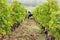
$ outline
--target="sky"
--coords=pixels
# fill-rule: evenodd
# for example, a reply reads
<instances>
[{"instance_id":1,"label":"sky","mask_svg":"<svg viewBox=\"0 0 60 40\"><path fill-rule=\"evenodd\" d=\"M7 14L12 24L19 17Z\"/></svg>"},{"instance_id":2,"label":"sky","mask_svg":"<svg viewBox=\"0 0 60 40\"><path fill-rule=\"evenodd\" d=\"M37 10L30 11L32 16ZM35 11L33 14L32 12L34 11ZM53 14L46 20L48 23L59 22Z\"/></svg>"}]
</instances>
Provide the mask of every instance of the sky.
<instances>
[{"instance_id":1,"label":"sky","mask_svg":"<svg viewBox=\"0 0 60 40\"><path fill-rule=\"evenodd\" d=\"M46 0L42 1L44 0L20 0L18 1L22 3L20 4L23 4L25 6L37 6L39 4L46 2ZM9 3L13 2L11 1L13 0L8 0Z\"/></svg>"},{"instance_id":2,"label":"sky","mask_svg":"<svg viewBox=\"0 0 60 40\"><path fill-rule=\"evenodd\" d=\"M35 6L44 2L46 2L46 0L42 1L43 0L20 0L22 4L28 4L25 6L30 6L28 5L32 6Z\"/></svg>"},{"instance_id":3,"label":"sky","mask_svg":"<svg viewBox=\"0 0 60 40\"><path fill-rule=\"evenodd\" d=\"M18 1L22 3L20 4L23 4L25 6L36 6L45 2L47 2L47 0L20 0ZM10 4L12 1L12 0L8 0ZM60 5L60 0L58 0L58 4Z\"/></svg>"}]
</instances>

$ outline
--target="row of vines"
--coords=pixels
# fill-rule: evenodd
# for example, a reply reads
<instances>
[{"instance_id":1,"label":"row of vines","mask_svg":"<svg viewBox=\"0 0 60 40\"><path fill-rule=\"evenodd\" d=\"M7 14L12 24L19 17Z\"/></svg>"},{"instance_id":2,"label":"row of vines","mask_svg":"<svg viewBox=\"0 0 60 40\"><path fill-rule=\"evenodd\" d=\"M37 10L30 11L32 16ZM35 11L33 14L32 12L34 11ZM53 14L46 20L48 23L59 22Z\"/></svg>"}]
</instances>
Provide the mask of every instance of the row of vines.
<instances>
[{"instance_id":1,"label":"row of vines","mask_svg":"<svg viewBox=\"0 0 60 40\"><path fill-rule=\"evenodd\" d=\"M27 14L27 11L23 5L21 5L21 3L17 1L12 2L11 5L6 2L9 0L0 0L0 35L5 36L5 35L9 35L13 32L11 30L14 24L15 26L19 21L19 23L24 20Z\"/></svg>"},{"instance_id":2,"label":"row of vines","mask_svg":"<svg viewBox=\"0 0 60 40\"><path fill-rule=\"evenodd\" d=\"M44 26L49 30L50 34L56 37L56 40L60 40L60 10L58 5L57 0L47 0L47 2L42 4L35 8L33 12L32 11L33 15L33 18L42 25Z\"/></svg>"},{"instance_id":3,"label":"row of vines","mask_svg":"<svg viewBox=\"0 0 60 40\"><path fill-rule=\"evenodd\" d=\"M32 11L33 15L33 18L42 25L46 27L49 31L51 35L55 36L57 40L60 40L60 9L58 5L57 0L47 0L47 2L42 4L35 8L33 12ZM5 36L5 35L9 35L13 32L11 31L13 26L17 24L19 21L19 23L24 20L27 15L27 11L23 5L21 5L21 3L17 1L12 2L10 6L7 2L7 0L0 0L0 35Z\"/></svg>"}]
</instances>

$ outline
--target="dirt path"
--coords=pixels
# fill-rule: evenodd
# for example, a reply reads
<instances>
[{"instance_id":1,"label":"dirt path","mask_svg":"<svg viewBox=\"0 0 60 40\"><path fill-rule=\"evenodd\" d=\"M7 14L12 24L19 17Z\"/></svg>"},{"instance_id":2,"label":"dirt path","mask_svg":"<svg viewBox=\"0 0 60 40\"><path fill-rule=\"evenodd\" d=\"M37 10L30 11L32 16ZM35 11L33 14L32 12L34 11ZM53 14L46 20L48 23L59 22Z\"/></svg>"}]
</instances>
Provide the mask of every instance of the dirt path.
<instances>
[{"instance_id":1,"label":"dirt path","mask_svg":"<svg viewBox=\"0 0 60 40\"><path fill-rule=\"evenodd\" d=\"M9 39L10 40L45 40L45 35L39 33L39 31L37 27L38 27L38 24L32 19L27 19L22 22L20 27L18 28L16 28L16 29L12 34Z\"/></svg>"}]
</instances>

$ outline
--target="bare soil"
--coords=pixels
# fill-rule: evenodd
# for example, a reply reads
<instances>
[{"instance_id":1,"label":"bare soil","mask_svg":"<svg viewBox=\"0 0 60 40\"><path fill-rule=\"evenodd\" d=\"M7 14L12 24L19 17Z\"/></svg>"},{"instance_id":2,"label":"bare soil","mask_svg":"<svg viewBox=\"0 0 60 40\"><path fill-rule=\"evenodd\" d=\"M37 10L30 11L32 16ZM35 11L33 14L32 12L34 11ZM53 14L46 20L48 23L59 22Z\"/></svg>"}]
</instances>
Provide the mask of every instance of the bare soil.
<instances>
[{"instance_id":1,"label":"bare soil","mask_svg":"<svg viewBox=\"0 0 60 40\"><path fill-rule=\"evenodd\" d=\"M32 19L25 19L17 29L16 27L16 30L11 34L13 35L8 36L4 36L6 37L2 39L5 40L45 40L45 35L44 34L40 34L40 32L41 31L37 30L38 24L39 23L37 23ZM0 40L2 40L1 38Z\"/></svg>"}]
</instances>

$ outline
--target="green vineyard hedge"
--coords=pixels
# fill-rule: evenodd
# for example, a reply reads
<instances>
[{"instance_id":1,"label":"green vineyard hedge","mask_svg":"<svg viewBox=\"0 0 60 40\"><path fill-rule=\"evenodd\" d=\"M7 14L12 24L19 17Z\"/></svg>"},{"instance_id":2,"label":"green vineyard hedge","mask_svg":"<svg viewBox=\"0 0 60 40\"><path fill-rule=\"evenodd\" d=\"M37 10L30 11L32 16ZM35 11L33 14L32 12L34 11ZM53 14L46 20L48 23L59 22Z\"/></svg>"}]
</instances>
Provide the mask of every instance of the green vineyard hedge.
<instances>
[{"instance_id":1,"label":"green vineyard hedge","mask_svg":"<svg viewBox=\"0 0 60 40\"><path fill-rule=\"evenodd\" d=\"M1 0L0 5L0 34L3 35L10 34L12 32L10 31L11 27L10 28L11 25L11 19L10 14L10 10L9 6L4 2L6 1Z\"/></svg>"},{"instance_id":2,"label":"green vineyard hedge","mask_svg":"<svg viewBox=\"0 0 60 40\"><path fill-rule=\"evenodd\" d=\"M51 18L50 17L51 12L59 10L57 9L59 8L57 3L55 2L54 1L52 6L52 2L51 4L49 0L48 2L42 4L35 8L33 12L33 16L35 20L36 20L45 26L49 26L48 23L49 22ZM55 4L56 4L56 5L55 6Z\"/></svg>"},{"instance_id":3,"label":"green vineyard hedge","mask_svg":"<svg viewBox=\"0 0 60 40\"><path fill-rule=\"evenodd\" d=\"M20 2L14 1L16 2L13 2L11 6L12 10L11 16L13 20L15 23L20 21L21 22L24 18L25 20L25 18L27 15L27 11L24 6L22 6Z\"/></svg>"},{"instance_id":4,"label":"green vineyard hedge","mask_svg":"<svg viewBox=\"0 0 60 40\"><path fill-rule=\"evenodd\" d=\"M22 4L16 1L14 2L10 5L7 4L7 0L1 0L0 3L0 35L4 35L2 36L6 35L10 35L12 33L11 28L12 26L18 22L20 22L24 20L27 14L27 11L23 5L20 5Z\"/></svg>"},{"instance_id":5,"label":"green vineyard hedge","mask_svg":"<svg viewBox=\"0 0 60 40\"><path fill-rule=\"evenodd\" d=\"M47 29L48 27L49 32L50 30L51 35L56 36L54 37L58 37L56 35L58 35L59 34L60 36L60 31L59 33L60 29L60 15L59 8L58 4L56 0L47 0L48 2L42 4L37 7L36 7L32 13L33 13L33 18L42 25L46 27ZM54 28L57 27L57 29ZM58 16L58 17L57 18L57 16ZM56 24L55 25L55 23L56 23ZM53 35L53 34L54 34L54 35Z\"/></svg>"},{"instance_id":6,"label":"green vineyard hedge","mask_svg":"<svg viewBox=\"0 0 60 40\"><path fill-rule=\"evenodd\" d=\"M50 14L51 20L49 22L49 29L52 35L53 35L58 38L56 39L59 40L60 40L60 35L59 37L60 33L60 9L59 11L53 12L52 12L51 16Z\"/></svg>"}]
</instances>

